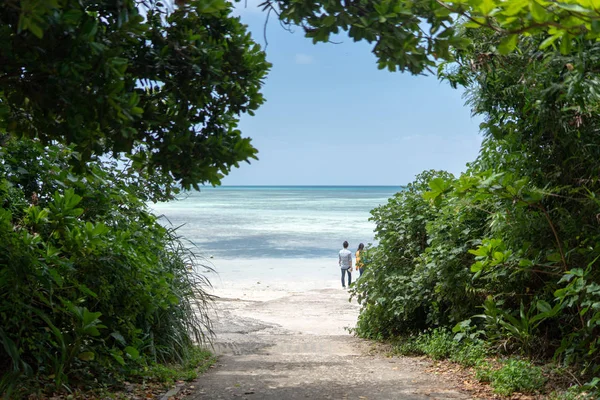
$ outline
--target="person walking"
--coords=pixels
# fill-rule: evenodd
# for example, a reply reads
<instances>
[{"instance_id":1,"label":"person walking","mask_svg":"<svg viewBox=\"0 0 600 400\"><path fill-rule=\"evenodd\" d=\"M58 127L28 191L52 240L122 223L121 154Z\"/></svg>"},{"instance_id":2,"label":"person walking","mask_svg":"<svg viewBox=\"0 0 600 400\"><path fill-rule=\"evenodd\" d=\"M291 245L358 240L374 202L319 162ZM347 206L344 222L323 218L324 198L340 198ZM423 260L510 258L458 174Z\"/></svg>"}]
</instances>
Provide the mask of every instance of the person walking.
<instances>
[{"instance_id":1,"label":"person walking","mask_svg":"<svg viewBox=\"0 0 600 400\"><path fill-rule=\"evenodd\" d=\"M348 248L348 242L344 240L343 245L343 249L339 251L339 265L341 269L341 279L342 287L346 289L345 280L345 276L347 272L348 278L348 287L351 283L352 259L352 255Z\"/></svg>"},{"instance_id":2,"label":"person walking","mask_svg":"<svg viewBox=\"0 0 600 400\"><path fill-rule=\"evenodd\" d=\"M361 258L364 247L364 243L360 243L357 250L355 254L355 264L356 268L359 272L359 278L362 274L364 269L364 264Z\"/></svg>"}]
</instances>

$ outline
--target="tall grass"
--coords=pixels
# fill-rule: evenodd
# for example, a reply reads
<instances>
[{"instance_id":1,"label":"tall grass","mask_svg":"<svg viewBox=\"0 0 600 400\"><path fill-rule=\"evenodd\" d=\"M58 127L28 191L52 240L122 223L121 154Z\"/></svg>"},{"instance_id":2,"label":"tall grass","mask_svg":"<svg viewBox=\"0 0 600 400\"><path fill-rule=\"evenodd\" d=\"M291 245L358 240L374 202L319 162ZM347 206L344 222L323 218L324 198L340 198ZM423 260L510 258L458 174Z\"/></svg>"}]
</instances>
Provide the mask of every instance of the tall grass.
<instances>
[{"instance_id":1,"label":"tall grass","mask_svg":"<svg viewBox=\"0 0 600 400\"><path fill-rule=\"evenodd\" d=\"M0 392L9 397L25 396L29 390L46 387L53 391L84 383L109 384L116 382L153 363L184 363L191 356L194 344L207 345L213 332L208 315L212 297L206 292L211 283L196 271L202 261L174 230L163 227L144 203L144 190L115 166L98 162L89 165L89 174L78 177L71 172L66 160L75 154L68 149L49 146L44 148L28 142L10 143L0 151L0 205L0 356Z\"/></svg>"}]
</instances>

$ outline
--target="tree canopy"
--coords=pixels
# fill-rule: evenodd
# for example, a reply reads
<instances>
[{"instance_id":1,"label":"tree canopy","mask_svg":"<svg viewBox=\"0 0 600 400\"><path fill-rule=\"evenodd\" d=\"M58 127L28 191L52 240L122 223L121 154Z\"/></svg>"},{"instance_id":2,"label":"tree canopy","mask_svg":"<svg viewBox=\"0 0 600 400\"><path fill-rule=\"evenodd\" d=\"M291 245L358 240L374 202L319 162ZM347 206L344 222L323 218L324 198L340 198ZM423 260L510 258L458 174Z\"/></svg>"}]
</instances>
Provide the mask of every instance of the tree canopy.
<instances>
[{"instance_id":1,"label":"tree canopy","mask_svg":"<svg viewBox=\"0 0 600 400\"><path fill-rule=\"evenodd\" d=\"M558 1L536 0L407 0L268 0L263 3L263 8L276 12L283 21L303 27L305 34L315 42L326 42L334 35L344 31L355 41L363 40L374 44L373 51L379 62L379 67L419 74L443 61L453 60L452 49L467 47L472 42L457 32L454 22L463 20L468 28L488 27L504 35L503 41L498 44L498 49L505 53L515 49L518 34L533 35L542 33L546 38L539 44L542 48L557 44L564 53L568 52L574 39L598 39L600 35L600 10L594 0L570 0Z\"/></svg>"},{"instance_id":2,"label":"tree canopy","mask_svg":"<svg viewBox=\"0 0 600 400\"><path fill-rule=\"evenodd\" d=\"M192 1L181 8L171 8L159 1L134 1L11 0L0 3L0 119L0 133L16 137L37 138L45 143L75 144L80 160L73 160L81 167L91 158L105 154L126 154L133 160L132 167L142 176L166 178L187 188L203 183L219 184L221 178L240 162L255 158L257 151L236 127L241 113L252 113L264 100L259 91L269 66L263 53L237 18L231 16L232 5L224 0Z\"/></svg>"},{"instance_id":3,"label":"tree canopy","mask_svg":"<svg viewBox=\"0 0 600 400\"><path fill-rule=\"evenodd\" d=\"M259 90L269 66L263 53L237 18L231 16L232 4L222 0L178 1L179 7L152 0L142 0L81 2L68 0L8 0L0 4L0 32L5 39L0 45L0 133L18 137L36 137L47 143L53 141L75 145L81 159L73 161L81 165L97 155L124 153L132 159L132 167L142 176L161 180L162 185L175 182L188 189L203 183L219 184L221 178L240 162L256 158L257 151L236 127L241 113L252 113L264 100ZM472 41L456 29L454 22L462 19L466 28L489 27L503 36L496 48L502 54L516 48L518 34L544 36L539 47L555 46L565 53L580 40L596 40L600 34L600 14L592 0L505 0L410 1L396 0L267 0L262 5L265 10L274 11L283 22L302 26L307 36L316 42L329 40L332 36L345 30L352 39L371 42L380 67L420 74L454 58L454 51L467 48Z\"/></svg>"}]
</instances>

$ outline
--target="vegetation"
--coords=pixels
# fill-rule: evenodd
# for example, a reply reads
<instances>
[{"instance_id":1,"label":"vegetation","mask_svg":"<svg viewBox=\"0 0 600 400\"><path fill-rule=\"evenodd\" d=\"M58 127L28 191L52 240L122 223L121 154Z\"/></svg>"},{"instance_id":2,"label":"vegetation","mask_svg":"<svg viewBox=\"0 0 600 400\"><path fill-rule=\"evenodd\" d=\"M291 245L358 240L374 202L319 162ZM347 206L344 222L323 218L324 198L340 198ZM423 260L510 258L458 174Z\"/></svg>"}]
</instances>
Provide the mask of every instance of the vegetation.
<instances>
[{"instance_id":1,"label":"vegetation","mask_svg":"<svg viewBox=\"0 0 600 400\"><path fill-rule=\"evenodd\" d=\"M269 65L225 0L178 1L175 8L157 1L6 0L0 8L0 128L0 373L0 392L19 395L22 388L47 385L56 390L97 377L108 383L149 370L161 371L155 363L184 362L192 357L193 345L210 335L203 280L188 271L195 259L171 231L162 227L144 205L146 200L170 200L179 187L196 187L201 183L217 184L232 167L256 157L256 151L236 127L240 113L251 113L264 101L259 90ZM386 204L373 211L379 245L364 252L366 271L353 290L363 306L356 331L364 337L382 338L431 332L414 345L420 351L474 365L483 352L509 353L578 367L582 378L590 378L585 390L597 392L600 368L599 177L600 146L598 132L600 14L592 0L364 1L267 0L263 7L286 23L299 24L316 43L345 30L351 38L372 43L381 68L419 73L434 69L452 85L465 87L474 113L484 116L484 142L479 156L460 177L428 170ZM515 390L535 391L541 381L537 368L510 357L501 368L481 371L503 394Z\"/></svg>"},{"instance_id":2,"label":"vegetation","mask_svg":"<svg viewBox=\"0 0 600 400\"><path fill-rule=\"evenodd\" d=\"M439 61L449 61L454 59L453 49L468 49L472 42L470 38L462 36L456 22L465 19L467 27L476 29L486 27L503 36L498 49L503 54L515 49L520 36L542 34L546 37L539 44L541 48L558 45L563 53L569 53L574 39L597 40L600 36L600 11L593 0L566 0L560 1L534 0L439 0L435 1L423 0L406 1L402 0L353 1L341 0L265 0L263 4L265 10L274 11L285 23L301 25L306 36L315 42L327 42L331 36L343 31L355 41L366 41L373 44L373 50L381 69L407 71L418 74L438 65Z\"/></svg>"},{"instance_id":3,"label":"vegetation","mask_svg":"<svg viewBox=\"0 0 600 400\"><path fill-rule=\"evenodd\" d=\"M356 332L365 337L391 337L402 334L414 334L430 328L454 328L462 340L476 332L494 352L523 355L538 361L553 358L558 364L578 366L582 379L590 379L600 372L599 332L600 316L600 277L597 266L600 255L600 239L598 235L599 193L598 93L597 88L598 44L593 41L578 41L577 50L564 54L549 48L539 50L543 37L519 37L515 53L504 55L497 51L505 37L492 30L462 31L474 43L470 49L455 51L455 62L442 69L440 75L454 85L465 85L468 90L467 98L475 113L483 116L482 129L485 137L479 156L460 177L454 177L442 172L425 172L396 197L372 212L380 245L367 250L364 278L354 289L362 308ZM502 387L503 374L510 374L517 364L508 363L497 372L493 382ZM500 393L521 389L507 385Z\"/></svg>"},{"instance_id":4,"label":"vegetation","mask_svg":"<svg viewBox=\"0 0 600 400\"><path fill-rule=\"evenodd\" d=\"M131 160L129 167L143 177L153 177L163 185L155 191L169 193L175 183L189 189L205 182L215 184L239 162L255 158L257 152L237 128L240 113L252 113L264 100L259 90L269 65L258 45L252 41L243 24L230 15L232 6L224 0L190 1L186 8L175 8L159 1L105 0L92 2L65 0L8 0L0 3L0 34L4 39L0 45L0 132L16 137L38 138L44 143L55 141L74 145L80 157L72 161L80 173L94 156L126 154Z\"/></svg>"},{"instance_id":5,"label":"vegetation","mask_svg":"<svg viewBox=\"0 0 600 400\"><path fill-rule=\"evenodd\" d=\"M509 395L515 392L528 393L534 394L543 390L546 381L546 377L542 369L528 361L516 358L507 358L499 362L489 358L491 354L485 341L479 339L460 342L455 339L455 335L450 331L443 328L436 328L416 337L405 338L396 346L398 353L406 355L417 355L424 354L436 360L447 359L467 367L473 367L476 378L482 382L489 383L496 394Z\"/></svg>"},{"instance_id":6,"label":"vegetation","mask_svg":"<svg viewBox=\"0 0 600 400\"><path fill-rule=\"evenodd\" d=\"M236 127L241 113L252 113L264 100L259 90L269 66L259 46L253 42L239 19L231 16L232 5L224 0L190 1L179 7L157 1L134 1L9 0L0 2L0 177L0 394L17 398L35 390L56 391L115 384L123 380L167 378L197 358L197 345L205 343L212 333L206 310L211 298L204 292L208 281L192 272L198 261L173 230L162 227L148 209L145 201L170 200L181 189L208 183L216 185L231 168L256 157L257 152Z\"/></svg>"},{"instance_id":7,"label":"vegetation","mask_svg":"<svg viewBox=\"0 0 600 400\"><path fill-rule=\"evenodd\" d=\"M211 331L205 310L211 298L204 291L207 281L189 271L194 264L194 255L183 246L173 231L162 227L140 199L143 189L131 183L132 178L110 163L88 163L89 174L83 177L74 174L68 163L76 153L61 146L40 146L38 142L8 140L1 152L3 174L0 183L0 266L0 369L3 373L0 390L9 394L22 388L51 385L57 390L66 384L89 380L93 377L107 383L115 382L123 375L157 363L185 362L196 343L204 343Z\"/></svg>"}]
</instances>

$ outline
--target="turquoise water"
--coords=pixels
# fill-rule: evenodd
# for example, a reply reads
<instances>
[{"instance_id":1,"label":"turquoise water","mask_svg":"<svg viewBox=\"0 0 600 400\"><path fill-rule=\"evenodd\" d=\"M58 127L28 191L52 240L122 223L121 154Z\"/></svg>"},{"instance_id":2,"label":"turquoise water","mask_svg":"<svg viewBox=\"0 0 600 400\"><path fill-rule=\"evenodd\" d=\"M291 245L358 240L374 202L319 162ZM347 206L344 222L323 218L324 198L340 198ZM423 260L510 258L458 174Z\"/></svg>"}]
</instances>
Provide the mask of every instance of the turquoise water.
<instances>
[{"instance_id":1,"label":"turquoise water","mask_svg":"<svg viewBox=\"0 0 600 400\"><path fill-rule=\"evenodd\" d=\"M329 186L230 186L214 188L204 188L199 192L191 192L181 196L180 200L168 203L161 203L151 206L158 215L164 215L163 224L179 227L177 232L191 242L204 257L223 260L246 259L280 259L335 258L344 240L349 241L351 250L355 250L360 242L369 243L374 239L374 224L369 219L371 210L384 203L402 187L359 186L355 187Z\"/></svg>"}]
</instances>

